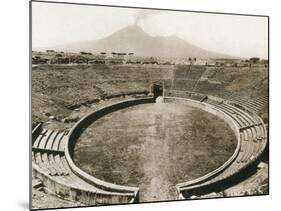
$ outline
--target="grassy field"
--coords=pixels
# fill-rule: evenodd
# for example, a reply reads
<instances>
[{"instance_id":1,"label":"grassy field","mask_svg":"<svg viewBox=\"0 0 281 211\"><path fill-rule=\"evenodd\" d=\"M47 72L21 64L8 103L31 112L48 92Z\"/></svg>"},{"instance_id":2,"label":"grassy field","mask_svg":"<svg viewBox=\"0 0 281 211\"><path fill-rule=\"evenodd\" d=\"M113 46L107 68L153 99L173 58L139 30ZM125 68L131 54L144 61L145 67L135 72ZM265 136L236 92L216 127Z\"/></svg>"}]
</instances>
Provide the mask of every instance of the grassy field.
<instances>
[{"instance_id":1,"label":"grassy field","mask_svg":"<svg viewBox=\"0 0 281 211\"><path fill-rule=\"evenodd\" d=\"M112 113L100 119L85 130L79 139L75 148L74 159L77 165L85 171L103 180L123 185L140 186L140 201L167 200L175 199L176 195L174 184L193 179L203 175L217 168L221 165L231 156L235 149L236 143L236 139L234 134L226 125L223 121L212 115L203 111L183 105L171 103L155 103L157 104L142 105L136 106Z\"/></svg>"}]
</instances>

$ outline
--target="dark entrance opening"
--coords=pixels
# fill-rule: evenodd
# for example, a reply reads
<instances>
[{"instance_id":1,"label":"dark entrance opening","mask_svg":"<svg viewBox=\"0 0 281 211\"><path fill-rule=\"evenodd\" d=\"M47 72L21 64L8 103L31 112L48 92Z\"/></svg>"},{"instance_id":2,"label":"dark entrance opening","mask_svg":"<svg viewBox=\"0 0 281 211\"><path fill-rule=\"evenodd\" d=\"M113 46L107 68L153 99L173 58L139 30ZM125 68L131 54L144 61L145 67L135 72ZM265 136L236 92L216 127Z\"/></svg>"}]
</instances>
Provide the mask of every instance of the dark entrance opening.
<instances>
[{"instance_id":1,"label":"dark entrance opening","mask_svg":"<svg viewBox=\"0 0 281 211\"><path fill-rule=\"evenodd\" d=\"M152 91L154 99L156 99L158 97L163 95L163 89L162 82L154 82L152 86Z\"/></svg>"}]
</instances>

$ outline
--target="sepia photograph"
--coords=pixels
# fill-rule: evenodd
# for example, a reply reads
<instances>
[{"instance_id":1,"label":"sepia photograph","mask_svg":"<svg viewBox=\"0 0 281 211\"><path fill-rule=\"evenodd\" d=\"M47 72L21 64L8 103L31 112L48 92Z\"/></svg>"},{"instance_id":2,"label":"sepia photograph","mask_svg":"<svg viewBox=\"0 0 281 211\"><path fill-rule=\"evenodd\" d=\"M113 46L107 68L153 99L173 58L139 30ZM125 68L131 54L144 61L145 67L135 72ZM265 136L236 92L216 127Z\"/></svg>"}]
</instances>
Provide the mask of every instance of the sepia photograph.
<instances>
[{"instance_id":1,"label":"sepia photograph","mask_svg":"<svg viewBox=\"0 0 281 211\"><path fill-rule=\"evenodd\" d=\"M246 14L218 13L206 11L196 11L174 10L167 8L141 8L137 7L58 2L30 1L30 72L31 90L30 190L31 209L67 208L172 201L238 197L265 195L269 195L269 26L269 16Z\"/></svg>"}]
</instances>

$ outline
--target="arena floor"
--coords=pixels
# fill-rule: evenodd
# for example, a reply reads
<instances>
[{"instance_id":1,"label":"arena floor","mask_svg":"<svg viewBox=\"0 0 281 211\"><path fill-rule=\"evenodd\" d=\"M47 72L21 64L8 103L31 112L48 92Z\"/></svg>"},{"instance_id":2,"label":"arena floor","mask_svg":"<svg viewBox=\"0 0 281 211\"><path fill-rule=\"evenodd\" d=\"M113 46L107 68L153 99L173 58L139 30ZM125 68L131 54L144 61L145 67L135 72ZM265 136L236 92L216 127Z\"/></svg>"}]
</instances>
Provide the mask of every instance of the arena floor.
<instances>
[{"instance_id":1,"label":"arena floor","mask_svg":"<svg viewBox=\"0 0 281 211\"><path fill-rule=\"evenodd\" d=\"M215 116L196 108L174 103L155 103L151 104L144 104L131 107L106 115L89 126L82 134L76 143L74 154L74 161L81 169L94 176L100 179L110 182L123 185L136 186L140 188L140 202L151 201L172 200L176 198L175 184L196 178L205 174L217 168L221 165L231 156L235 149L236 145L236 139L234 134L226 124Z\"/></svg>"}]
</instances>

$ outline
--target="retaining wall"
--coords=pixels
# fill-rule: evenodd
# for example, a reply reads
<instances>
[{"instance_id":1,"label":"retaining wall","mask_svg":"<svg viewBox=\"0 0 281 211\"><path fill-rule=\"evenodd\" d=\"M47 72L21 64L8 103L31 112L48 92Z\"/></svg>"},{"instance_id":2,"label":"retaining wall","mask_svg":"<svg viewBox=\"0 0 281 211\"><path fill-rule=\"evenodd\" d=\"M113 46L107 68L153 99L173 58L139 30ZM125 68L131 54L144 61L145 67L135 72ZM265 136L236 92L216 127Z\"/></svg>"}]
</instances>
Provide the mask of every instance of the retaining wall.
<instances>
[{"instance_id":1,"label":"retaining wall","mask_svg":"<svg viewBox=\"0 0 281 211\"><path fill-rule=\"evenodd\" d=\"M40 134L42 130L42 123L37 124L36 126L32 131L32 135L31 146L33 146L33 144L36 139ZM30 150L32 150L31 148Z\"/></svg>"},{"instance_id":2,"label":"retaining wall","mask_svg":"<svg viewBox=\"0 0 281 211\"><path fill-rule=\"evenodd\" d=\"M92 192L74 187L71 186L71 184L67 184L57 180L40 170L40 168L35 164L33 164L32 167L33 174L37 179L38 177L47 188L48 186L48 191L57 196L65 200L74 201L78 201L86 205L112 204L116 204L134 202L131 200L135 197L133 194L107 193Z\"/></svg>"}]
</instances>

